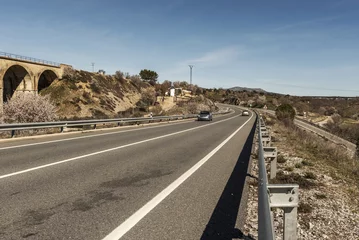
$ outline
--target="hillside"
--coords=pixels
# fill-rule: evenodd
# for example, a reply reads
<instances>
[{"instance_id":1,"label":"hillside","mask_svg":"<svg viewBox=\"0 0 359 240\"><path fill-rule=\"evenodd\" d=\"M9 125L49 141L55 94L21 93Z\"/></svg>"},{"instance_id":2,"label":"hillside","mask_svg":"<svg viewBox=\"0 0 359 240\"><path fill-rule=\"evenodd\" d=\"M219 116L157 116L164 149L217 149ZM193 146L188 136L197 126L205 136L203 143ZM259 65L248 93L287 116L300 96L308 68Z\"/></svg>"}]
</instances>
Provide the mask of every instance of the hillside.
<instances>
[{"instance_id":1,"label":"hillside","mask_svg":"<svg viewBox=\"0 0 359 240\"><path fill-rule=\"evenodd\" d=\"M266 91L260 88L252 88L240 87L236 86L236 87L229 88L229 90L234 91L242 91L253 92L266 93Z\"/></svg>"},{"instance_id":2,"label":"hillside","mask_svg":"<svg viewBox=\"0 0 359 240\"><path fill-rule=\"evenodd\" d=\"M46 89L39 93L42 95L50 95L52 101L56 104L58 115L62 118L66 118L70 119L75 118L92 118L115 117L120 113L127 110L135 108L141 97L141 88L151 87L147 84L142 82L138 83L125 79L117 79L113 76L97 74L84 71L73 70L71 73L67 74L61 79L54 82Z\"/></svg>"},{"instance_id":3,"label":"hillside","mask_svg":"<svg viewBox=\"0 0 359 240\"><path fill-rule=\"evenodd\" d=\"M206 98L201 94L197 95L190 95L181 94L176 97L164 96L164 92L168 89L168 82L151 84L142 80L137 76L129 76L129 79L124 78L122 74L107 75L72 69L68 69L62 79L56 80L47 88L40 92L40 95L49 95L52 101L56 106L57 115L62 119L79 119L102 118L127 117L134 117L147 116L151 112L155 115L183 114L196 113L201 110L216 110L216 107L212 101ZM188 88L188 85L181 86L184 90ZM180 84L175 82L174 84Z\"/></svg>"},{"instance_id":4,"label":"hillside","mask_svg":"<svg viewBox=\"0 0 359 240\"><path fill-rule=\"evenodd\" d=\"M297 113L297 116L322 127L329 131L354 143L359 139L359 97L303 97L264 92L235 91L227 89L208 89L204 92L206 97L216 102L239 105L246 107L259 108L267 107L270 110L275 110L279 105L288 103L294 107Z\"/></svg>"}]
</instances>

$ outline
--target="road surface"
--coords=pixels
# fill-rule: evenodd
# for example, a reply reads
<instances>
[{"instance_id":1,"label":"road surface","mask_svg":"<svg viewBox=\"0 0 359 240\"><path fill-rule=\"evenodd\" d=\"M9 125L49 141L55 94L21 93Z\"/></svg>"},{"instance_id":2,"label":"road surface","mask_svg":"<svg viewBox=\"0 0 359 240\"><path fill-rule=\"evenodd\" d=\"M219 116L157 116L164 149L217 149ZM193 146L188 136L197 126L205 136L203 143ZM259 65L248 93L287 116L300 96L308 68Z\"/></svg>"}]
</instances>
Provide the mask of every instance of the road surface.
<instances>
[{"instance_id":1,"label":"road surface","mask_svg":"<svg viewBox=\"0 0 359 240\"><path fill-rule=\"evenodd\" d=\"M242 192L252 145L255 116L241 117L238 108L234 113L215 117L212 122L190 121L105 130L86 133L62 134L37 138L20 139L0 142L0 239L168 239L230 239L240 233L237 229L243 221L243 211Z\"/></svg>"}]
</instances>

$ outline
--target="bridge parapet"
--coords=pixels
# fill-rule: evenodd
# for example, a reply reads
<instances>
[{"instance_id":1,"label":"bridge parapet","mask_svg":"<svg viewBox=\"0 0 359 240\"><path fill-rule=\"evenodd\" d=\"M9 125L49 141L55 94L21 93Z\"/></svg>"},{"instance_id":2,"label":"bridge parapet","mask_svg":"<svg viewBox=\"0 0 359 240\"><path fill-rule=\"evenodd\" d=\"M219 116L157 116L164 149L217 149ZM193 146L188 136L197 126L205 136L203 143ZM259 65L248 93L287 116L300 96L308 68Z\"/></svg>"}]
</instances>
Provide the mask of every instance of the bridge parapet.
<instances>
[{"instance_id":1,"label":"bridge parapet","mask_svg":"<svg viewBox=\"0 0 359 240\"><path fill-rule=\"evenodd\" d=\"M4 58L14 60L18 60L31 63L40 64L55 67L60 67L61 64L59 63L54 62L40 59L24 56L10 53L2 52L0 52L0 58Z\"/></svg>"}]
</instances>

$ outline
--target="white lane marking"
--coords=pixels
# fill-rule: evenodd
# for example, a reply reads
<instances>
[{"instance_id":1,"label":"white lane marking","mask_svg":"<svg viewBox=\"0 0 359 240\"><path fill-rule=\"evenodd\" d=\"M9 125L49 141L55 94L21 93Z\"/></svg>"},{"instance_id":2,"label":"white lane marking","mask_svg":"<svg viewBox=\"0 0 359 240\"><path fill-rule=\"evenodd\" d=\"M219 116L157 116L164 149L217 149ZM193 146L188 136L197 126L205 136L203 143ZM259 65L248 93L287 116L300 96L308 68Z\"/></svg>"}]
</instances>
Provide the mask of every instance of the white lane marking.
<instances>
[{"instance_id":1,"label":"white lane marking","mask_svg":"<svg viewBox=\"0 0 359 240\"><path fill-rule=\"evenodd\" d=\"M17 148L33 146L61 142L75 140L89 138L101 136L111 135L115 134L119 134L128 132L137 131L143 130L156 128L165 127L182 124L188 123L186 122L182 122L180 123L171 123L171 125L170 125L150 126L142 128L139 129L139 128L127 130L113 132L107 133L103 133L86 136L76 137L63 139L47 141L45 142L32 143L20 145L4 147L0 147L0 150L4 150Z\"/></svg>"},{"instance_id":2,"label":"white lane marking","mask_svg":"<svg viewBox=\"0 0 359 240\"><path fill-rule=\"evenodd\" d=\"M33 171L44 168L68 162L73 161L84 158L100 154L120 149L140 144L160 139L179 134L205 127L216 124L233 119L234 118L239 117L239 115L229 118L211 123L192 128L164 135L144 140L112 148L100 151L95 152L88 154L75 157L68 159L55 162L48 164L42 165L35 167L15 172L8 174L2 175L1 174L0 179L6 178L17 175Z\"/></svg>"},{"instance_id":3,"label":"white lane marking","mask_svg":"<svg viewBox=\"0 0 359 240\"><path fill-rule=\"evenodd\" d=\"M128 218L120 225L104 238L103 240L118 240L123 236L130 230L143 218L152 210L159 204L177 188L185 181L194 173L204 164L218 151L236 134L252 119L254 115L252 115L249 119L234 132L226 139L202 159L186 172L173 182L147 203L132 215Z\"/></svg>"}]
</instances>

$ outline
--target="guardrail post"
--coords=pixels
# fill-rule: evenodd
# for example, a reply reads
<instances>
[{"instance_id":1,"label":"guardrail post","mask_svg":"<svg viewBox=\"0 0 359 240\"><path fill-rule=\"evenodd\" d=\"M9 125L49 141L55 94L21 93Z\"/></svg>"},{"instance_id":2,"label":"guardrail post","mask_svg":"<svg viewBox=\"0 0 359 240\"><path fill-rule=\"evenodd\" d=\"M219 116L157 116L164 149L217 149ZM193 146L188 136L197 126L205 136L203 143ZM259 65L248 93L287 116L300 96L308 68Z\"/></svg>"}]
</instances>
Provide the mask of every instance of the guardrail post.
<instances>
[{"instance_id":1,"label":"guardrail post","mask_svg":"<svg viewBox=\"0 0 359 240\"><path fill-rule=\"evenodd\" d=\"M276 177L277 167L277 148L275 147L263 147L264 154L264 158L270 160L270 179L274 179Z\"/></svg>"},{"instance_id":2,"label":"guardrail post","mask_svg":"<svg viewBox=\"0 0 359 240\"><path fill-rule=\"evenodd\" d=\"M280 208L284 210L284 222L283 229L284 227L283 236L283 240L297 240L297 210L299 203L299 188L298 184L269 184L268 189L270 196L270 208Z\"/></svg>"},{"instance_id":3,"label":"guardrail post","mask_svg":"<svg viewBox=\"0 0 359 240\"><path fill-rule=\"evenodd\" d=\"M11 130L11 138L14 138L15 136L15 130Z\"/></svg>"},{"instance_id":4,"label":"guardrail post","mask_svg":"<svg viewBox=\"0 0 359 240\"><path fill-rule=\"evenodd\" d=\"M271 143L271 135L270 137L269 132L265 131L266 132L261 132L262 136L262 142L264 147L270 147Z\"/></svg>"},{"instance_id":5,"label":"guardrail post","mask_svg":"<svg viewBox=\"0 0 359 240\"><path fill-rule=\"evenodd\" d=\"M67 122L65 125L61 127L60 131L62 132L60 133L63 133L67 127Z\"/></svg>"},{"instance_id":6,"label":"guardrail post","mask_svg":"<svg viewBox=\"0 0 359 240\"><path fill-rule=\"evenodd\" d=\"M95 123L93 129L96 129L97 125Z\"/></svg>"}]
</instances>

